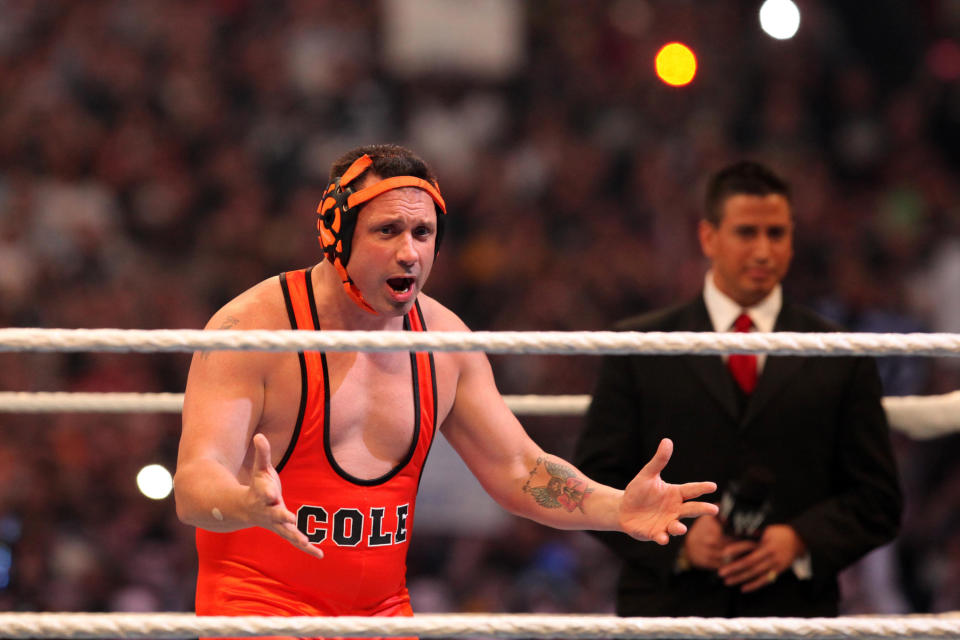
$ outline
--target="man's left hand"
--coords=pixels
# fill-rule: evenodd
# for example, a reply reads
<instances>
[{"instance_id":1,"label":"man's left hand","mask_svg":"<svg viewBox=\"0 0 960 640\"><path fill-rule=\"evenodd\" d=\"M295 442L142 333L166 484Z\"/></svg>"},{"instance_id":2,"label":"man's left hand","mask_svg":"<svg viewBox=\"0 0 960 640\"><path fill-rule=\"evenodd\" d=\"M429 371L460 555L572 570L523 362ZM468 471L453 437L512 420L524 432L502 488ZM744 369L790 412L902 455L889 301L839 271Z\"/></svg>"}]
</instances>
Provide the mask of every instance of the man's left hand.
<instances>
[{"instance_id":1,"label":"man's left hand","mask_svg":"<svg viewBox=\"0 0 960 640\"><path fill-rule=\"evenodd\" d=\"M651 540L665 546L668 542L670 535L683 535L688 528L681 522L680 518L692 518L702 515L715 515L718 510L716 505L704 502L687 501L716 490L716 484L712 482L694 482L677 485L664 482L659 476L672 455L673 445L669 439L663 439L653 457L627 486L620 505L619 518L621 529L638 540Z\"/></svg>"},{"instance_id":2,"label":"man's left hand","mask_svg":"<svg viewBox=\"0 0 960 640\"><path fill-rule=\"evenodd\" d=\"M790 569L795 559L806 553L806 547L793 528L788 525L779 524L766 527L754 549L719 569L718 574L727 586L741 586L741 591L745 593L755 591L775 582L781 573ZM738 549L732 548L741 543L735 542L730 544L726 555L736 557Z\"/></svg>"}]
</instances>

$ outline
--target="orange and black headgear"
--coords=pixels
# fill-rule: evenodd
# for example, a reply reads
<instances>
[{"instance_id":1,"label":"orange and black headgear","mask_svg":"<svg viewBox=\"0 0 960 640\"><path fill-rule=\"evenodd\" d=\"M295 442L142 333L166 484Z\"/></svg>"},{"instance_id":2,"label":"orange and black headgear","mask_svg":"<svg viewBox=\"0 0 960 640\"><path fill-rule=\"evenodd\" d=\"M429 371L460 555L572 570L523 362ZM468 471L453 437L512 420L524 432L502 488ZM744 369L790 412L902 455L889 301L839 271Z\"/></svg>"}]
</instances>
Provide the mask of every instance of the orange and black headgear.
<instances>
[{"instance_id":1,"label":"orange and black headgear","mask_svg":"<svg viewBox=\"0 0 960 640\"><path fill-rule=\"evenodd\" d=\"M346 292L360 307L372 313L377 313L364 299L347 272L346 267L350 257L352 242L360 208L363 204L389 190L405 187L415 187L423 190L433 199L437 213L437 230L435 251L439 250L446 210L445 203L436 184L424 179L407 175L390 177L369 185L358 191L351 185L374 163L368 154L364 154L351 164L345 172L328 184L317 210L318 216L317 227L319 240L325 256L338 272Z\"/></svg>"}]
</instances>

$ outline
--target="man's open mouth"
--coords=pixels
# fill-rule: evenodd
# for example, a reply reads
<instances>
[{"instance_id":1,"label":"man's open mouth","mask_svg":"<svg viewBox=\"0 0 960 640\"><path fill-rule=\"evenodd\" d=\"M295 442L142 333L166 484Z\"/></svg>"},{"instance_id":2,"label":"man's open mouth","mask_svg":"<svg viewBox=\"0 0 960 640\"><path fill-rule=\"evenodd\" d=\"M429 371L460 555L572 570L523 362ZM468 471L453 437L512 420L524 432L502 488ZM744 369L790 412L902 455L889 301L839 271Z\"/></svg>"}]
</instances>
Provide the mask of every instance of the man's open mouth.
<instances>
[{"instance_id":1,"label":"man's open mouth","mask_svg":"<svg viewBox=\"0 0 960 640\"><path fill-rule=\"evenodd\" d=\"M387 279L387 284L395 291L399 293L405 293L412 287L415 281L415 278L411 276L406 276L402 277L396 277Z\"/></svg>"}]
</instances>

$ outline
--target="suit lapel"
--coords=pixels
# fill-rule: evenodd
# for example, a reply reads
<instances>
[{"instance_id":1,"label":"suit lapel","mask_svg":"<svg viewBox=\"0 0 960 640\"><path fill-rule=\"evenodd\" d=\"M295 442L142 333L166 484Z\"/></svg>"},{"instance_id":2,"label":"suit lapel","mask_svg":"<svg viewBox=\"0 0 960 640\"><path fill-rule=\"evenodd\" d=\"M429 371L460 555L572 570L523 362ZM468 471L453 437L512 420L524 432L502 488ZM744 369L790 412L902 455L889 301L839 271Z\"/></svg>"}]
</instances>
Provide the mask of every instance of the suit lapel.
<instances>
[{"instance_id":1,"label":"suit lapel","mask_svg":"<svg viewBox=\"0 0 960 640\"><path fill-rule=\"evenodd\" d=\"M779 391L799 370L803 366L804 358L800 356L768 356L763 371L758 380L757 385L746 406L746 411L741 424L741 428L748 426L756 417L768 401L776 395ZM785 302L775 324L774 331L796 331L800 328L790 308Z\"/></svg>"},{"instance_id":2,"label":"suit lapel","mask_svg":"<svg viewBox=\"0 0 960 640\"><path fill-rule=\"evenodd\" d=\"M735 422L739 422L739 412L733 378L726 368L721 357L717 355L685 355L679 357L690 367L705 386L709 393ZM679 320L677 331L714 331L701 294L694 302L687 306L683 315Z\"/></svg>"}]
</instances>

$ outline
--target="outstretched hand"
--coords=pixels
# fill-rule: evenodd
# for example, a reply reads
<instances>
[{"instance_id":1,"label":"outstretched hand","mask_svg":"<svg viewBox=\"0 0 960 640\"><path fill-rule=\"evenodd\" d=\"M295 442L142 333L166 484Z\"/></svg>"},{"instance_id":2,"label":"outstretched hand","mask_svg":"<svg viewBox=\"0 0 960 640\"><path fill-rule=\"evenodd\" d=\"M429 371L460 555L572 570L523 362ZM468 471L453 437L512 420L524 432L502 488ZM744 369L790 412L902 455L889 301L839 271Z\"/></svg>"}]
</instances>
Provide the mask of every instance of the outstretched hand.
<instances>
[{"instance_id":1,"label":"outstretched hand","mask_svg":"<svg viewBox=\"0 0 960 640\"><path fill-rule=\"evenodd\" d=\"M271 450L267 438L262 434L256 434L253 439L254 450L254 459L247 499L247 509L251 523L276 533L301 550L316 558L323 558L323 552L317 547L309 542L305 534L298 529L296 516L287 509L283 501L279 476L271 461Z\"/></svg>"},{"instance_id":2,"label":"outstretched hand","mask_svg":"<svg viewBox=\"0 0 960 640\"><path fill-rule=\"evenodd\" d=\"M679 519L717 514L718 509L716 505L704 502L689 501L702 495L716 491L716 484L712 482L694 482L676 485L664 482L659 476L673 453L673 442L665 438L661 442L654 456L626 487L620 506L619 518L621 529L629 535L639 540L651 540L661 545L667 544L671 535L683 535L688 528Z\"/></svg>"}]
</instances>

